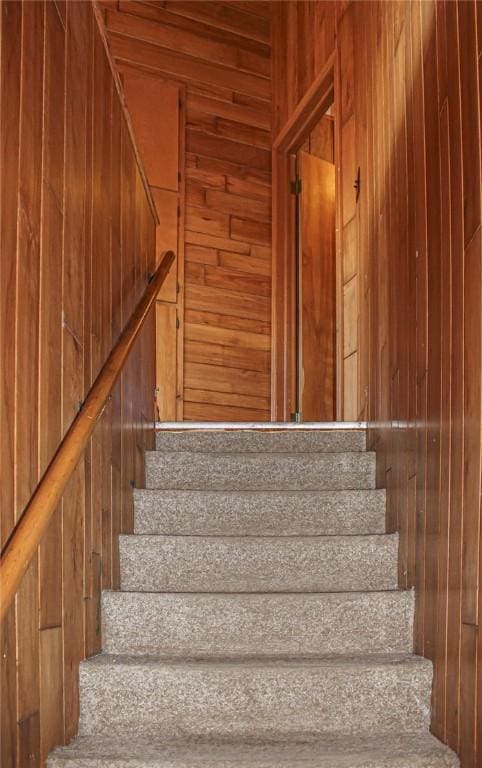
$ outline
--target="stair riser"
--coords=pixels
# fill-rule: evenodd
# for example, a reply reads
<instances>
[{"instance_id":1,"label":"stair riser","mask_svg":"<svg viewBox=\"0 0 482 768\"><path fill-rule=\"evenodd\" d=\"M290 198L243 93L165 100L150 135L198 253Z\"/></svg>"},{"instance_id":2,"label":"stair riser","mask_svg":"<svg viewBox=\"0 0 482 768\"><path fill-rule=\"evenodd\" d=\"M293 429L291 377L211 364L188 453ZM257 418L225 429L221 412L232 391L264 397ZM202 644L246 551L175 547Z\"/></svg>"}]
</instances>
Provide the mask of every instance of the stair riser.
<instances>
[{"instance_id":1,"label":"stair riser","mask_svg":"<svg viewBox=\"0 0 482 768\"><path fill-rule=\"evenodd\" d=\"M335 763L327 761L326 757L313 758L308 762L300 762L294 756L287 760L282 756L273 760L267 755L265 759L257 757L244 759L227 760L222 759L208 762L204 759L195 757L182 758L176 757L172 759L168 757L161 760L144 760L142 757L136 760L119 758L74 758L67 761L55 759L48 761L48 768L231 768L335 768ZM372 755L336 758L336 768L457 768L461 765L455 758L435 753L434 755L422 756L415 755L406 757L385 755L380 756Z\"/></svg>"},{"instance_id":2,"label":"stair riser","mask_svg":"<svg viewBox=\"0 0 482 768\"><path fill-rule=\"evenodd\" d=\"M247 490L251 489L274 490L373 489L375 485L375 455L370 453L310 454L303 455L291 454L240 454L228 455L224 454L174 453L148 452L146 456L146 488L230 490Z\"/></svg>"},{"instance_id":3,"label":"stair riser","mask_svg":"<svg viewBox=\"0 0 482 768\"><path fill-rule=\"evenodd\" d=\"M135 511L135 532L143 534L189 535L252 535L256 536L289 535L377 534L385 532L385 490L375 490L302 492L217 492L136 490L134 495Z\"/></svg>"},{"instance_id":4,"label":"stair riser","mask_svg":"<svg viewBox=\"0 0 482 768\"><path fill-rule=\"evenodd\" d=\"M313 743L239 743L229 744L218 742L182 744L174 743L166 744L163 740L129 734L120 739L116 738L88 736L79 738L70 746L56 751L49 759L49 768L170 768L336 768L417 768L458 768L459 762L454 754L427 732L406 733L381 735L372 733L359 736L328 736Z\"/></svg>"},{"instance_id":5,"label":"stair riser","mask_svg":"<svg viewBox=\"0 0 482 768\"><path fill-rule=\"evenodd\" d=\"M159 655L172 658L193 657L201 658L228 657L302 657L345 653L410 652L412 647L413 596L410 592L336 595L174 595L105 592L103 596L103 648L108 654Z\"/></svg>"},{"instance_id":6,"label":"stair riser","mask_svg":"<svg viewBox=\"0 0 482 768\"><path fill-rule=\"evenodd\" d=\"M395 735L386 737L382 747L374 750L369 748L359 752L349 751L333 752L328 744L329 753L322 744L309 744L277 745L267 744L225 746L221 745L195 745L184 747L162 745L157 751L153 756L150 737L140 738L133 736L128 743L116 741L111 748L114 757L109 754L96 756L95 747L105 748L104 743L96 741L86 757L79 746L79 756L64 756L64 752L50 757L47 768L459 768L460 764L454 753L450 753L439 743L429 741L430 735L409 734L397 739ZM136 758L121 754L127 749L132 753L132 743L139 746Z\"/></svg>"},{"instance_id":7,"label":"stair riser","mask_svg":"<svg viewBox=\"0 0 482 768\"><path fill-rule=\"evenodd\" d=\"M130 732L155 735L161 738L189 737L248 738L312 738L329 733L359 733L371 730L395 732L426 729L429 725L431 670L429 663L362 668L298 665L287 665L282 669L262 665L248 669L236 664L227 664L212 668L208 665L171 664L159 665L142 663L125 665L120 663L101 667L84 663L81 668L81 710L80 733L115 734Z\"/></svg>"},{"instance_id":8,"label":"stair riser","mask_svg":"<svg viewBox=\"0 0 482 768\"><path fill-rule=\"evenodd\" d=\"M397 589L398 535L387 536L287 538L214 537L210 538L147 536L120 536L121 588L128 591L161 592L329 592L374 591Z\"/></svg>"},{"instance_id":9,"label":"stair riser","mask_svg":"<svg viewBox=\"0 0 482 768\"><path fill-rule=\"evenodd\" d=\"M345 755L332 757L322 754L305 758L300 753L304 745L297 745L289 750L291 754L287 755L282 751L272 756L273 747L257 746L255 754L244 756L245 747L235 751L235 756L207 758L195 754L197 750L194 746L188 756L167 755L157 759L140 757L135 759L118 757L83 757L66 759L52 758L47 762L48 768L459 768L460 764L454 754L449 755L434 749L432 754L398 756L391 755L389 751L381 754Z\"/></svg>"},{"instance_id":10,"label":"stair riser","mask_svg":"<svg viewBox=\"0 0 482 768\"><path fill-rule=\"evenodd\" d=\"M341 452L364 451L366 447L365 432L352 430L324 431L294 429L286 431L257 431L253 430L221 431L159 431L156 436L156 448L160 451L236 452L319 452Z\"/></svg>"}]
</instances>

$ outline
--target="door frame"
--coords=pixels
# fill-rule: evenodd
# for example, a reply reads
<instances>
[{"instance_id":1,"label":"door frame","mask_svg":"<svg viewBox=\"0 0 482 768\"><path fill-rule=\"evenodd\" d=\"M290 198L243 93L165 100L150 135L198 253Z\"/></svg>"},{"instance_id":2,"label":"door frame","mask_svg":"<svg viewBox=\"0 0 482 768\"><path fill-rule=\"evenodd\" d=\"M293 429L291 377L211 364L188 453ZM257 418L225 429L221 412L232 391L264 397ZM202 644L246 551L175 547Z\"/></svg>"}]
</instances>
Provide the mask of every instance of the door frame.
<instances>
[{"instance_id":1,"label":"door frame","mask_svg":"<svg viewBox=\"0 0 482 768\"><path fill-rule=\"evenodd\" d=\"M325 65L274 140L272 154L273 221L272 226L273 265L272 286L272 340L271 363L271 421L289 421L296 408L296 236L295 228L296 201L289 185L294 178L296 153L301 147L316 124L332 104L334 105L335 125L336 223L336 416L339 421L342 417L342 356L340 288L341 283L339 223L340 219L339 146L337 136L339 129L338 90L336 72L336 54L334 50Z\"/></svg>"}]
</instances>

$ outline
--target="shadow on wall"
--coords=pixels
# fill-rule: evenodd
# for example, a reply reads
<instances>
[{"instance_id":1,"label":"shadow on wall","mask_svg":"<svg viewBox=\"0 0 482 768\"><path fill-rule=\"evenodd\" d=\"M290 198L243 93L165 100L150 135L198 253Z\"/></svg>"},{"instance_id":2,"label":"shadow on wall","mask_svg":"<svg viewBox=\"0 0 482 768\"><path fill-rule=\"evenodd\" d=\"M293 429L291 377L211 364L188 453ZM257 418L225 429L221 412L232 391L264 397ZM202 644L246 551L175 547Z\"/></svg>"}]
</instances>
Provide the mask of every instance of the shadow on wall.
<instances>
[{"instance_id":1,"label":"shadow on wall","mask_svg":"<svg viewBox=\"0 0 482 768\"><path fill-rule=\"evenodd\" d=\"M388 530L400 532L400 584L416 588L415 649L435 662L432 731L461 755L464 768L476 768L482 759L476 735L480 728L482 687L477 683L476 671L481 635L478 627L479 591L481 417L480 347L481 342L480 126L478 120L478 62L476 4L471 2L449 3L354 3L358 58L356 74L357 151L365 184L358 215L360 274L368 276L362 286L361 320L362 338L369 339L362 376L368 390L371 446L377 450L379 485L388 487Z\"/></svg>"}]
</instances>

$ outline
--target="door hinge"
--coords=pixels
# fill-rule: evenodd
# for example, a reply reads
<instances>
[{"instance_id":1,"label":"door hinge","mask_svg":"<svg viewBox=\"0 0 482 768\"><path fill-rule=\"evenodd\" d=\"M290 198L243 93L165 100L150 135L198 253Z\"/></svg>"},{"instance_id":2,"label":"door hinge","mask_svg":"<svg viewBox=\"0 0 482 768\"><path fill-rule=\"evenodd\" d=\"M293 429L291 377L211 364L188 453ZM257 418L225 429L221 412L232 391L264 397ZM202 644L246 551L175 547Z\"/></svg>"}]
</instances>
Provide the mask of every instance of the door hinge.
<instances>
[{"instance_id":1,"label":"door hinge","mask_svg":"<svg viewBox=\"0 0 482 768\"><path fill-rule=\"evenodd\" d=\"M180 327L180 322L179 317L176 317L176 329L179 329Z\"/></svg>"},{"instance_id":2,"label":"door hinge","mask_svg":"<svg viewBox=\"0 0 482 768\"><path fill-rule=\"evenodd\" d=\"M301 178L296 178L295 180L291 181L290 185L290 189L292 194L297 195L301 194L302 187L302 183Z\"/></svg>"}]
</instances>

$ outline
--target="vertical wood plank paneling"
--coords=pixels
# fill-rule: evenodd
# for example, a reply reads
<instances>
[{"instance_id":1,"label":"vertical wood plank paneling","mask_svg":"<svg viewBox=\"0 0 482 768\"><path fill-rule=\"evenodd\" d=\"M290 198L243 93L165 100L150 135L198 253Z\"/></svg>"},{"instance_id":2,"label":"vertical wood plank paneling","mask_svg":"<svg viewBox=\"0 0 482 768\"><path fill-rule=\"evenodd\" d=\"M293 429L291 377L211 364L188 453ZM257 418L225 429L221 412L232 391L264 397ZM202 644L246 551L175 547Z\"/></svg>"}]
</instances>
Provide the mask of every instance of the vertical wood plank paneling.
<instances>
[{"instance_id":1,"label":"vertical wood plank paneling","mask_svg":"<svg viewBox=\"0 0 482 768\"><path fill-rule=\"evenodd\" d=\"M84 257L87 247L85 226L86 206L86 159L85 146L87 106L89 59L92 42L92 20L90 8L77 3L67 5L66 50L66 90L64 220L63 276L62 395L62 433L66 432L82 403L84 392L84 348L88 336L83 324L84 317L85 291ZM70 553L69 558L63 558L63 626L64 648L64 708L65 735L68 740L74 736L79 713L78 696L78 665L84 653L84 619L83 604L84 552L83 548L85 500L84 496L85 466L79 463L66 489L62 503L62 522L63 550Z\"/></svg>"},{"instance_id":2,"label":"vertical wood plank paneling","mask_svg":"<svg viewBox=\"0 0 482 768\"><path fill-rule=\"evenodd\" d=\"M56 450L61 438L61 395L62 377L58 361L61 356L62 332L62 288L61 284L62 264L63 177L64 171L64 102L65 70L58 65L65 57L65 32L55 5L48 3L45 7L44 94L43 128L42 190L40 271L39 380L38 405L39 427L39 476L44 472ZM49 587L40 594L40 628L62 626L61 513L60 508L55 514L46 536L39 550L39 561L40 577Z\"/></svg>"},{"instance_id":3,"label":"vertical wood plank paneling","mask_svg":"<svg viewBox=\"0 0 482 768\"><path fill-rule=\"evenodd\" d=\"M360 222L354 182L357 176L358 161L355 154L356 136L358 129L358 116L355 112L354 51L354 30L356 6L351 4L338 19L338 31L337 82L339 86L339 97L335 104L335 128L337 136L339 164L338 175L338 194L340 201L340 222L341 232L340 249L341 259L344 259L347 229L351 228L357 230ZM341 270L341 284L337 292L337 301L342 303L341 310L338 314L343 355L343 363L337 367L341 383L338 387L338 394L342 396L342 403L339 403L338 411L342 419L356 421L360 416L359 377L359 321L360 317L359 306L362 295L362 285L360 279L358 237L352 237L352 272L350 276Z\"/></svg>"},{"instance_id":4,"label":"vertical wood plank paneling","mask_svg":"<svg viewBox=\"0 0 482 768\"><path fill-rule=\"evenodd\" d=\"M478 741L476 717L482 718L480 696L482 692L476 685L476 670L479 665L477 635L481 633L479 622L480 560L481 440L481 320L482 315L481 292L481 163L480 101L473 94L478 94L479 54L477 45L476 2L459 3L457 7L460 41L460 79L463 188L464 286L464 326L463 347L464 353L463 407L464 429L463 445L464 463L463 473L464 495L462 536L462 617L460 738L463 761L470 768L477 766L482 758L482 744Z\"/></svg>"},{"instance_id":5,"label":"vertical wood plank paneling","mask_svg":"<svg viewBox=\"0 0 482 768\"><path fill-rule=\"evenodd\" d=\"M463 305L464 275L462 169L460 95L459 35L456 3L447 3L447 75L450 153L450 183L451 187L450 222L451 254L452 262L451 281L452 295L451 299L452 333L451 368L451 414L450 501L447 626L453 628L447 635L447 677L446 688L449 693L446 700L446 734L449 745L458 751L460 743L459 735L460 723L460 667L462 583L461 579L462 549L463 489L463 396L464 362L463 345L459 343L463 336Z\"/></svg>"},{"instance_id":6,"label":"vertical wood plank paneling","mask_svg":"<svg viewBox=\"0 0 482 768\"><path fill-rule=\"evenodd\" d=\"M461 674L461 751L465 764L471 768L477 766L478 749L482 750L481 744L476 751L476 715L481 716L477 697L476 672L478 660L477 636L480 631L478 618L480 579L480 538L481 468L481 384L480 380L481 364L481 324L482 312L481 291L482 287L481 272L481 225L465 249L464 268L464 337L463 341L464 359L464 470L463 474L464 490L464 508L462 534L463 555L462 566L462 641ZM467 149L464 143L463 152Z\"/></svg>"},{"instance_id":7,"label":"vertical wood plank paneling","mask_svg":"<svg viewBox=\"0 0 482 768\"><path fill-rule=\"evenodd\" d=\"M480 370L480 346L476 346L480 333L480 308L479 285L471 284L479 277L480 261L480 235L477 231L480 226L480 126L473 118L474 94L477 89L478 59L476 43L475 3L469 2L458 4L459 35L463 42L460 61L463 177L465 272L465 295L464 360L466 373L464 391L464 412L466 420L465 438L472 442L471 446L465 445L465 450L477 447L477 391L473 389L471 383L476 370ZM477 595L478 581L478 538L472 535L479 523L475 502L478 492L476 477L480 475L480 464L469 450L464 469L465 500L464 529L463 600L462 613L464 622L477 625L478 615ZM475 460L469 462L468 457Z\"/></svg>"},{"instance_id":8,"label":"vertical wood plank paneling","mask_svg":"<svg viewBox=\"0 0 482 768\"><path fill-rule=\"evenodd\" d=\"M86 342L83 346L83 369L84 391L88 390L93 381L92 358L93 339L89 331L92 326L92 277L93 265L92 260L93 244L93 97L86 103L85 164L85 208L84 219L85 255L83 267L83 283L86 290L83 305L83 326ZM84 654L89 655L95 652L98 646L96 591L98 587L95 575L96 562L93 552L93 532L92 507L96 493L92 477L93 455L92 446L95 438L91 438L84 455L83 469L85 481L84 488L83 583L84 607ZM93 92L93 44L90 38L85 61L88 92Z\"/></svg>"},{"instance_id":9,"label":"vertical wood plank paneling","mask_svg":"<svg viewBox=\"0 0 482 768\"><path fill-rule=\"evenodd\" d=\"M366 158L368 174L362 188L355 245L369 300L360 299L360 358L370 361L366 379L360 362L360 385L368 386L369 442L377 450L379 483L387 486L387 526L400 532L400 586L416 586L414 648L434 660L432 731L461 755L463 768L474 768L482 763L482 695L480 609L482 598L480 564L481 401L480 358L481 343L480 126L481 15L477 2L430 0L409 2L363 2L349 3L356 13L355 42L358 63L355 69L356 162L362 166ZM310 72L309 41L294 55L283 25L283 8L274 27L274 112L282 124L294 106L278 76L292 66L290 56L295 55L297 72ZM338 46L343 47L346 4L337 3ZM345 87L352 74L341 67L341 82ZM346 87L339 93L343 104L347 100Z\"/></svg>"},{"instance_id":10,"label":"vertical wood plank paneling","mask_svg":"<svg viewBox=\"0 0 482 768\"><path fill-rule=\"evenodd\" d=\"M62 437L61 408L62 374L60 364L62 345L62 241L64 162L64 103L65 69L58 64L65 59L65 31L55 5L46 3L45 11L43 142L42 183L40 291L39 379L38 400L39 434L38 446L39 476L43 473L54 454ZM40 582L39 631L40 712L49 712L49 717L40 717L41 759L45 759L50 750L64 739L63 707L59 705L63 696L62 583L62 528L61 505L58 506L39 551L39 576Z\"/></svg>"},{"instance_id":11,"label":"vertical wood plank paneling","mask_svg":"<svg viewBox=\"0 0 482 768\"><path fill-rule=\"evenodd\" d=\"M123 299L122 306L124 323L131 313L134 305L133 285L134 281L133 251L134 247L134 233L133 224L134 214L133 185L128 182L134 175L134 160L131 155L129 138L126 126L122 127L121 140L121 248L123 271ZM133 437L132 432L133 416L130 397L132 385L132 369L126 368L121 377L122 425L122 505L121 509L122 521L121 532L126 533L133 529L133 510L132 491L134 459Z\"/></svg>"},{"instance_id":12,"label":"vertical wood plank paneling","mask_svg":"<svg viewBox=\"0 0 482 768\"><path fill-rule=\"evenodd\" d=\"M0 238L2 258L0 264L0 425L2 437L0 444L0 500L1 504L0 525L1 543L3 547L14 525L15 504L14 483L15 353L15 334L17 206L20 108L22 6L15 3L3 3L1 7L1 51L0 136L2 157ZM17 726L16 637L16 612L13 604L1 628L1 643L0 654L2 698L0 753L2 765L13 768L17 761Z\"/></svg>"},{"instance_id":13,"label":"vertical wood plank paneling","mask_svg":"<svg viewBox=\"0 0 482 768\"><path fill-rule=\"evenodd\" d=\"M426 535L427 539L426 562L426 590L435 597L426 601L425 614L424 653L434 660L436 632L435 620L438 584L437 541L440 533L439 520L440 490L440 466L441 347L441 310L442 306L440 250L440 202L441 198L440 177L440 153L438 107L436 43L437 35L437 23L435 2L422 3L423 74L424 84L427 209L427 293L428 339L427 372L427 443L426 500Z\"/></svg>"},{"instance_id":14,"label":"vertical wood plank paneling","mask_svg":"<svg viewBox=\"0 0 482 768\"><path fill-rule=\"evenodd\" d=\"M111 290L112 338L113 344L117 340L123 327L122 316L122 288L121 284L122 272L121 228L121 108L117 93L113 89L112 95L111 144L111 201L111 255L112 261ZM112 589L119 588L120 584L119 551L118 536L121 530L122 518L122 452L121 413L122 408L121 395L121 382L118 381L112 394L111 473L112 542ZM153 381L146 368L146 381ZM146 357L143 353L143 364L146 365ZM149 345L147 345L147 356L149 353ZM151 216L148 210L146 218Z\"/></svg>"},{"instance_id":15,"label":"vertical wood plank paneling","mask_svg":"<svg viewBox=\"0 0 482 768\"><path fill-rule=\"evenodd\" d=\"M177 351L176 338L176 326L177 314L176 305L158 302L156 306L156 318L157 356L156 361L157 369L156 380L158 389L157 400L158 416L161 421L176 421L176 381L174 377L165 375L167 371L176 369L176 355Z\"/></svg>"},{"instance_id":16,"label":"vertical wood plank paneling","mask_svg":"<svg viewBox=\"0 0 482 768\"><path fill-rule=\"evenodd\" d=\"M272 12L272 46L281 45L280 53L273 56L273 112L274 116L273 135L276 136L316 76L321 70L334 49L337 9L341 14L343 4L325 0L321 2L311 2L292 0L273 0L271 4Z\"/></svg>"},{"instance_id":17,"label":"vertical wood plank paneling","mask_svg":"<svg viewBox=\"0 0 482 768\"><path fill-rule=\"evenodd\" d=\"M62 655L63 651L62 626L41 629L39 636L40 647L39 652L40 688L40 713L44 713L40 720L41 760L45 761L49 753L54 747L63 742L64 736L62 709L59 705L62 700L63 692ZM49 713L48 717L44 715Z\"/></svg>"},{"instance_id":18,"label":"vertical wood plank paneling","mask_svg":"<svg viewBox=\"0 0 482 768\"><path fill-rule=\"evenodd\" d=\"M20 129L17 228L17 276L15 338L15 511L17 519L33 491L38 480L38 423L35 408L28 405L36 403L38 379L30 373L38 370L39 354L38 324L39 320L41 173L32 174L32 168L41 169L42 157L44 16L43 3L27 3L22 16L20 110ZM38 613L39 608L38 559L36 555L30 566L16 596L17 640L17 720L25 737L19 741L18 764L23 766L40 759L40 691Z\"/></svg>"},{"instance_id":19,"label":"vertical wood plank paneling","mask_svg":"<svg viewBox=\"0 0 482 768\"><path fill-rule=\"evenodd\" d=\"M153 269L155 254L155 223L141 177L91 3L73 1L67 4L47 2L10 2L1 4L1 97L0 112L2 148L0 304L1 541L3 545L74 416L146 284L146 265ZM130 384L122 399L120 384L93 437L94 455L89 450L77 468L45 538L17 594L16 601L2 627L1 764L7 768L41 766L51 748L71 738L76 733L78 713L78 662L101 647L100 589L118 583L118 554L113 540L120 528L122 508L121 483L126 477L125 497L132 495L129 480L139 475L141 448L153 445L154 321L150 318L123 375ZM136 205L129 205L125 227L121 227L121 198L136 189ZM125 531L132 525L132 516L125 515Z\"/></svg>"},{"instance_id":20,"label":"vertical wood plank paneling","mask_svg":"<svg viewBox=\"0 0 482 768\"><path fill-rule=\"evenodd\" d=\"M457 3L460 42L460 70L463 159L464 221L464 247L468 246L480 224L481 191L480 186L480 104L477 109L476 96L478 92L479 55L477 44L476 1L472 0Z\"/></svg>"},{"instance_id":21,"label":"vertical wood plank paneling","mask_svg":"<svg viewBox=\"0 0 482 768\"><path fill-rule=\"evenodd\" d=\"M405 65L404 78L406 113L406 209L407 244L406 255L406 288L409 299L408 312L409 331L405 334L399 329L405 344L406 364L402 373L405 377L406 393L406 420L404 432L406 463L406 553L405 571L403 583L409 588L414 587L416 578L416 449L417 431L409 426L416 423L416 281L415 250L415 226L416 214L414 206L407 203L414 198L415 180L415 119L419 117L415 112L413 89L405 87L410 80L413 63L413 57L411 35L411 4L405 4L405 28L404 32L405 48ZM366 326L368 334L370 324ZM362 247L366 254L366 247Z\"/></svg>"},{"instance_id":22,"label":"vertical wood plank paneling","mask_svg":"<svg viewBox=\"0 0 482 768\"><path fill-rule=\"evenodd\" d=\"M354 255L352 275L358 268L359 276L359 299L360 303L359 322L359 334L362 339L367 337L370 317L370 296L368 280L367 247L369 232L369 207L371 190L359 200L358 211L358 221L352 223L351 247ZM357 131L359 145L364 148L359 154L358 159L360 170L360 178L366 178L372 171L371 158L368 157L370 143L367 138L369 127L369 115L370 103L366 94L362 94L354 87L354 111L357 116ZM358 417L365 420L367 415L369 388L369 362L370 346L360 344L360 358L357 365L358 383ZM366 36L368 32L368 24L363 24L358 27L360 34L364 37L357 62L357 66L362 68L366 80L367 70L369 65L368 50L366 43ZM346 243L343 239L342 246L343 265L346 263ZM357 13L355 5L355 25L357 25ZM353 67L354 65L354 50L353 52Z\"/></svg>"}]
</instances>

